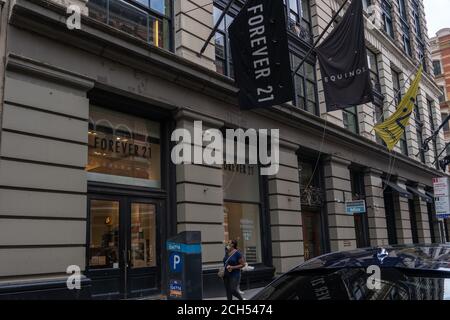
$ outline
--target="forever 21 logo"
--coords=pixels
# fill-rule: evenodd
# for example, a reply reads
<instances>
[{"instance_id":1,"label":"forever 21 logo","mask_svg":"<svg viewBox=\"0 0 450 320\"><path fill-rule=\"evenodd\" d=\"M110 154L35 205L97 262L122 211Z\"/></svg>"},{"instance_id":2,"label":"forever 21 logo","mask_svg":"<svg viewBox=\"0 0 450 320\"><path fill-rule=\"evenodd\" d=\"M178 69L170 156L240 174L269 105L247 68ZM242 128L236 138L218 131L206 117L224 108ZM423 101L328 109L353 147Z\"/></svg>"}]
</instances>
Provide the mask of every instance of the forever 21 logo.
<instances>
[{"instance_id":1,"label":"forever 21 logo","mask_svg":"<svg viewBox=\"0 0 450 320\"><path fill-rule=\"evenodd\" d=\"M133 156L151 159L152 155L152 150L150 145L146 144L141 144L143 145L127 142L129 141L118 140L114 140L109 138L105 138L95 137L93 143L94 144L90 146L95 149L100 150L104 152L112 152L124 157Z\"/></svg>"}]
</instances>

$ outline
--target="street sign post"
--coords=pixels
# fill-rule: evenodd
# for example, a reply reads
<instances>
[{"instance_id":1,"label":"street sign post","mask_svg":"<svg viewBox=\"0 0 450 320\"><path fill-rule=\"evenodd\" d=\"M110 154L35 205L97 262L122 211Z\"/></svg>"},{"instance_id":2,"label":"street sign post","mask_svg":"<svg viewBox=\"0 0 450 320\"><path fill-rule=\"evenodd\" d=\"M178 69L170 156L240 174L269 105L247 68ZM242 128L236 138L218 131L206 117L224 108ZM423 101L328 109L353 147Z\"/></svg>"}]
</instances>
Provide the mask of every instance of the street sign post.
<instances>
[{"instance_id":1,"label":"street sign post","mask_svg":"<svg viewBox=\"0 0 450 320\"><path fill-rule=\"evenodd\" d=\"M438 219L445 219L450 217L450 179L447 177L441 177L439 178L433 178L433 182L434 194L435 205L436 215Z\"/></svg>"}]
</instances>

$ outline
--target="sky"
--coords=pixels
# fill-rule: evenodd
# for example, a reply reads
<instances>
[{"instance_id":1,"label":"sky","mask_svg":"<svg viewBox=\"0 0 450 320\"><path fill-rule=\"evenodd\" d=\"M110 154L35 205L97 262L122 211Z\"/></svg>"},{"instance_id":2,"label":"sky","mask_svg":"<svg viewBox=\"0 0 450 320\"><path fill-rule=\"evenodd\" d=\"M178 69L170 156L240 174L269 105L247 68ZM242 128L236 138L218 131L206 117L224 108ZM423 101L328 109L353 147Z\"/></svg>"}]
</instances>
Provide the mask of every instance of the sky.
<instances>
[{"instance_id":1,"label":"sky","mask_svg":"<svg viewBox=\"0 0 450 320\"><path fill-rule=\"evenodd\" d=\"M423 0L425 8L426 20L427 18L428 33L429 37L434 37L437 31L443 28L450 28L450 0Z\"/></svg>"}]
</instances>

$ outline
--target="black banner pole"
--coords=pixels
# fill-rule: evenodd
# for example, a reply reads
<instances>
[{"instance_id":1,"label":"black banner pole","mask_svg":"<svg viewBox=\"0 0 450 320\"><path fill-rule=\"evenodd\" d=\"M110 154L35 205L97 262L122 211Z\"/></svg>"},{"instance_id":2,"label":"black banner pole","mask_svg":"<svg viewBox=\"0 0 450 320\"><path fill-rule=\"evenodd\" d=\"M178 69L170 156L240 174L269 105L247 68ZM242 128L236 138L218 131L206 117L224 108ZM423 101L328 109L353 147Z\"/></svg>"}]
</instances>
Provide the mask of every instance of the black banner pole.
<instances>
[{"instance_id":1,"label":"black banner pole","mask_svg":"<svg viewBox=\"0 0 450 320\"><path fill-rule=\"evenodd\" d=\"M218 29L220 24L225 16L228 12L234 2L234 0L229 0L229 2L223 11L221 15L215 25L213 29L205 42L201 50L198 55L201 56L202 56L206 49L213 36L214 36Z\"/></svg>"},{"instance_id":2,"label":"black banner pole","mask_svg":"<svg viewBox=\"0 0 450 320\"><path fill-rule=\"evenodd\" d=\"M318 43L320 41L331 26L349 0L345 0L344 2L332 18L331 20L316 40L305 56L303 58L293 73L293 76L295 76L301 67L309 57L314 50Z\"/></svg>"}]
</instances>

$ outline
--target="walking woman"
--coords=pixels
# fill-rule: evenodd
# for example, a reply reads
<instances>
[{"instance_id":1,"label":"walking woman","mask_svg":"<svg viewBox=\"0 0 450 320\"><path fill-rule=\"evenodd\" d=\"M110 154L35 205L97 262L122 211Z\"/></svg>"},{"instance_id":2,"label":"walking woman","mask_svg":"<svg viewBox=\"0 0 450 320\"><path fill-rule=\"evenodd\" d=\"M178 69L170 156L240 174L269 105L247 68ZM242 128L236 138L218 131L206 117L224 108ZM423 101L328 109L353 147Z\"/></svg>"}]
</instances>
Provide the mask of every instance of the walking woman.
<instances>
[{"instance_id":1,"label":"walking woman","mask_svg":"<svg viewBox=\"0 0 450 320\"><path fill-rule=\"evenodd\" d=\"M244 300L239 291L239 285L241 273L241 269L245 266L245 262L243 257L238 249L236 240L230 240L226 247L226 252L225 256L223 260L225 269L223 278L227 296L227 300L232 300L234 296L240 300Z\"/></svg>"}]
</instances>

